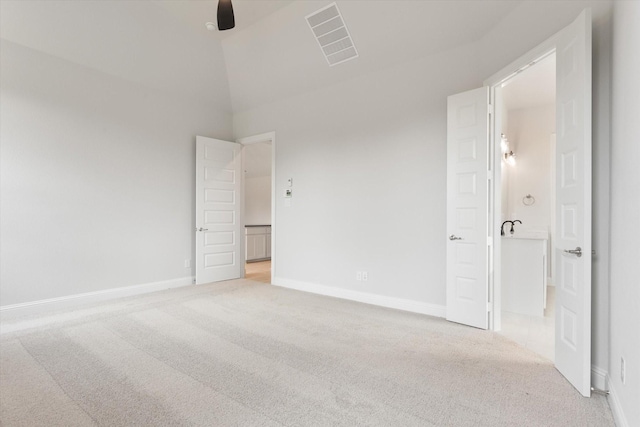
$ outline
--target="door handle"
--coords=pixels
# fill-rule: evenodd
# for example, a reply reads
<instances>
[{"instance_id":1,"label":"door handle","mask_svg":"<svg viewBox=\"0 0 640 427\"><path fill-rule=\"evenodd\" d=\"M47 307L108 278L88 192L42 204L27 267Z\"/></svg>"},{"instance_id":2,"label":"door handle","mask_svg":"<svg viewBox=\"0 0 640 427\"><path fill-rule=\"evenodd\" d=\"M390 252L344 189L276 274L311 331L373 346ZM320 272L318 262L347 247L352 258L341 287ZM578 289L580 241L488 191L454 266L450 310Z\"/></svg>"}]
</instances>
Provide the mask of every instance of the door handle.
<instances>
[{"instance_id":1,"label":"door handle","mask_svg":"<svg viewBox=\"0 0 640 427\"><path fill-rule=\"evenodd\" d=\"M564 250L565 253L568 253L576 255L577 257L581 257L582 255L582 250L580 247L576 247L576 249L574 250Z\"/></svg>"},{"instance_id":2,"label":"door handle","mask_svg":"<svg viewBox=\"0 0 640 427\"><path fill-rule=\"evenodd\" d=\"M208 231L209 230L201 227L198 229L197 227L196 231L200 231L200 232L204 231Z\"/></svg>"},{"instance_id":3,"label":"door handle","mask_svg":"<svg viewBox=\"0 0 640 427\"><path fill-rule=\"evenodd\" d=\"M464 239L462 237L458 237L452 234L452 235L449 236L449 240L460 240Z\"/></svg>"}]
</instances>

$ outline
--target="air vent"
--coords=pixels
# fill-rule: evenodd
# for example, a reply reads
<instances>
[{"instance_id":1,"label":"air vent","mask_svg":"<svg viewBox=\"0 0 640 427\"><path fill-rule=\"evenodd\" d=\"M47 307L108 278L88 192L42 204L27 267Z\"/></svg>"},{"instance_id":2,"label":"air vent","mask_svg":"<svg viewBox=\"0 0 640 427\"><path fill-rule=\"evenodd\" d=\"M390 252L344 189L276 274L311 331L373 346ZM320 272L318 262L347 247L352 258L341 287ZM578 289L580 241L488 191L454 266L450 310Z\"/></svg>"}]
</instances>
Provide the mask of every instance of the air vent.
<instances>
[{"instance_id":1,"label":"air vent","mask_svg":"<svg viewBox=\"0 0 640 427\"><path fill-rule=\"evenodd\" d=\"M352 40L345 23L339 11L336 3L332 3L326 7L305 17L329 65L333 66L351 59L358 57L358 53Z\"/></svg>"}]
</instances>

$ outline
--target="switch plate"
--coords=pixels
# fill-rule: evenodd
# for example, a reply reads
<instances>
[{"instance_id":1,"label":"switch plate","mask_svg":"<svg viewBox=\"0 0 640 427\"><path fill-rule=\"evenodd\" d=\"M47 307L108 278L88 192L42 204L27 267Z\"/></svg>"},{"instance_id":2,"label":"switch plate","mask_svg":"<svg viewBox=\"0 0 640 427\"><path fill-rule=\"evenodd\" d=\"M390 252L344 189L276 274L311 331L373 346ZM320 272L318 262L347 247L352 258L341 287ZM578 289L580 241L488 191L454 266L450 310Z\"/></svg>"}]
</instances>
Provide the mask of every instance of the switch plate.
<instances>
[{"instance_id":1,"label":"switch plate","mask_svg":"<svg viewBox=\"0 0 640 427\"><path fill-rule=\"evenodd\" d=\"M292 187L293 180L292 178L288 178L287 181L287 185L288 187Z\"/></svg>"},{"instance_id":2,"label":"switch plate","mask_svg":"<svg viewBox=\"0 0 640 427\"><path fill-rule=\"evenodd\" d=\"M358 271L356 274L356 280L358 281L362 281L363 279L363 277L362 272Z\"/></svg>"},{"instance_id":3,"label":"switch plate","mask_svg":"<svg viewBox=\"0 0 640 427\"><path fill-rule=\"evenodd\" d=\"M291 198L292 196L292 190L287 188L287 189L284 190L284 197L287 198Z\"/></svg>"},{"instance_id":4,"label":"switch plate","mask_svg":"<svg viewBox=\"0 0 640 427\"><path fill-rule=\"evenodd\" d=\"M184 267L187 268L191 268L191 263L190 259L185 259L184 262Z\"/></svg>"},{"instance_id":5,"label":"switch plate","mask_svg":"<svg viewBox=\"0 0 640 427\"><path fill-rule=\"evenodd\" d=\"M362 279L363 281L367 281L368 279L368 272L364 271L362 273Z\"/></svg>"}]
</instances>

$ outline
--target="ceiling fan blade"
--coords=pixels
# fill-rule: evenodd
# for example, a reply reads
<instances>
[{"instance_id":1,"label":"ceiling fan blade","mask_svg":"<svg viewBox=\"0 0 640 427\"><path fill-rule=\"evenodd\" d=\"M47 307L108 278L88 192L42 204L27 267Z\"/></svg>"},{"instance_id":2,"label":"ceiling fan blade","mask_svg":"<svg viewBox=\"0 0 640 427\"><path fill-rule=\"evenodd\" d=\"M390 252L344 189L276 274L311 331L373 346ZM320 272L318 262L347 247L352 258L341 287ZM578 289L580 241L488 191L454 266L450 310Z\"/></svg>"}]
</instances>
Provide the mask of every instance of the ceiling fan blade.
<instances>
[{"instance_id":1,"label":"ceiling fan blade","mask_svg":"<svg viewBox=\"0 0 640 427\"><path fill-rule=\"evenodd\" d=\"M217 11L218 29L221 31L231 29L235 27L235 21L232 3L231 4L231 0L219 0Z\"/></svg>"}]
</instances>

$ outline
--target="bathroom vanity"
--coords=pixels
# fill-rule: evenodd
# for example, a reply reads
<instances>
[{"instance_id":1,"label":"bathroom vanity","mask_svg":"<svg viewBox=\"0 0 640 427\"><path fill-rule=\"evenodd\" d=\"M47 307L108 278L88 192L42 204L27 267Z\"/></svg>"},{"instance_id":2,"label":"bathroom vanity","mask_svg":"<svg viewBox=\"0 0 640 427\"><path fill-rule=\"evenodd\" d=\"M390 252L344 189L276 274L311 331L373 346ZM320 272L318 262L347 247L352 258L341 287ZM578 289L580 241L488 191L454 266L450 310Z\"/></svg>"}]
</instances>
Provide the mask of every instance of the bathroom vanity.
<instances>
[{"instance_id":1,"label":"bathroom vanity","mask_svg":"<svg viewBox=\"0 0 640 427\"><path fill-rule=\"evenodd\" d=\"M502 310L520 314L543 317L546 304L547 250L547 233L525 233L512 236L506 236L502 238L501 271L502 275L501 282Z\"/></svg>"}]
</instances>

